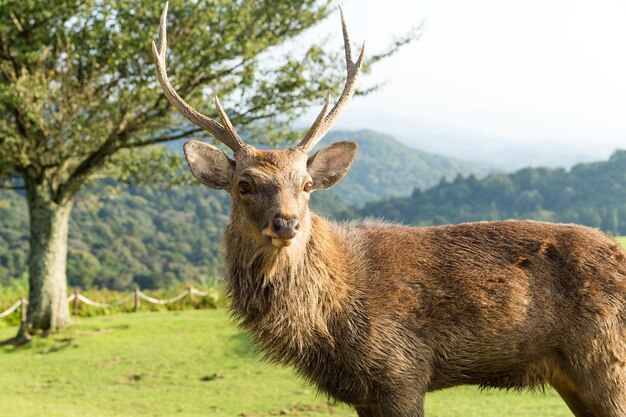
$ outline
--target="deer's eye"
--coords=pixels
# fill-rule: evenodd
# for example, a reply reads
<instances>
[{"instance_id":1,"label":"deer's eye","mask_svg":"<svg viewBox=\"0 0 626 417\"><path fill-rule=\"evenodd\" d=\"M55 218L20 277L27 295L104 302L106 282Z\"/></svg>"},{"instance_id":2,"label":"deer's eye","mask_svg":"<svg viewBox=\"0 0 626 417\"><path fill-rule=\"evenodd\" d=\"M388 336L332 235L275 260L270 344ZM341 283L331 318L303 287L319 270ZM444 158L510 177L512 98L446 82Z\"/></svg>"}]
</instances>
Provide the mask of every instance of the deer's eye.
<instances>
[{"instance_id":1,"label":"deer's eye","mask_svg":"<svg viewBox=\"0 0 626 417\"><path fill-rule=\"evenodd\" d=\"M252 189L252 187L250 183L246 181L240 181L238 184L239 192L243 195L245 195L251 193Z\"/></svg>"},{"instance_id":2,"label":"deer's eye","mask_svg":"<svg viewBox=\"0 0 626 417\"><path fill-rule=\"evenodd\" d=\"M309 181L304 184L303 191L306 192L311 192L311 191L313 187L313 183Z\"/></svg>"}]
</instances>

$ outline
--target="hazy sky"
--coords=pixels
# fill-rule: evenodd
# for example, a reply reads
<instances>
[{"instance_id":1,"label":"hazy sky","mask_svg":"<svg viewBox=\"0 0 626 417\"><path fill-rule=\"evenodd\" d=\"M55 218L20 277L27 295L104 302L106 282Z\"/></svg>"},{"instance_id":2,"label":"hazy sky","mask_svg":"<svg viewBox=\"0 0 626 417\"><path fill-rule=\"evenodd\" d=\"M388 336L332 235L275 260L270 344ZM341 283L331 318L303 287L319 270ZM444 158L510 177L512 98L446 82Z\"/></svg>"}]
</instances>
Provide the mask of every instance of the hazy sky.
<instances>
[{"instance_id":1,"label":"hazy sky","mask_svg":"<svg viewBox=\"0 0 626 417\"><path fill-rule=\"evenodd\" d=\"M395 114L418 126L437 126L443 129L464 130L514 143L548 141L574 145L626 147L626 0L529 0L519 1L487 0L345 0L343 4L354 43L365 40L370 54L384 48L392 38L423 22L422 38L386 62L375 67L372 76L361 79L361 86L386 79L387 84L383 90L364 98L355 99L344 114L343 125L352 128L357 119L363 127L369 123L358 115L367 114L369 119L376 119L375 115ZM325 33L336 33L336 48L340 45L338 16L334 15L316 30Z\"/></svg>"}]
</instances>

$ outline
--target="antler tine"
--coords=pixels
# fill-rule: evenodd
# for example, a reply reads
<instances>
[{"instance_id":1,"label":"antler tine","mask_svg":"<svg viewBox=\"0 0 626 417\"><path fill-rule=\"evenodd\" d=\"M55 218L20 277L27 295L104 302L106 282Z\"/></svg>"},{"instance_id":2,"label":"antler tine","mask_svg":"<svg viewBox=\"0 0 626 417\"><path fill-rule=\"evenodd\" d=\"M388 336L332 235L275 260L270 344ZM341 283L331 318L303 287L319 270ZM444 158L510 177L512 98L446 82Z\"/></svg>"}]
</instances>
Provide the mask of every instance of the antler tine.
<instances>
[{"instance_id":1,"label":"antler tine","mask_svg":"<svg viewBox=\"0 0 626 417\"><path fill-rule=\"evenodd\" d=\"M239 136L223 108L219 99L217 95L215 95L215 105L219 115L222 120L225 129L230 136L240 145L239 148L247 146Z\"/></svg>"},{"instance_id":2,"label":"antler tine","mask_svg":"<svg viewBox=\"0 0 626 417\"><path fill-rule=\"evenodd\" d=\"M235 152L243 147L248 146L238 135L216 96L216 107L224 125L200 113L194 109L185 101L180 96L173 87L168 79L165 61L165 57L167 46L167 37L166 22L168 7L168 2L166 2L160 18L160 23L158 45L152 42L152 49L154 62L157 68L157 78L164 93L172 105L182 113L186 118L199 127L205 130L217 139L222 142Z\"/></svg>"},{"instance_id":3,"label":"antler tine","mask_svg":"<svg viewBox=\"0 0 626 417\"><path fill-rule=\"evenodd\" d=\"M161 14L160 19L159 33L158 42L158 48L159 56L165 57L167 46L167 31L166 26L167 22L166 21L168 10L169 2L166 2Z\"/></svg>"},{"instance_id":4,"label":"antler tine","mask_svg":"<svg viewBox=\"0 0 626 417\"><path fill-rule=\"evenodd\" d=\"M355 92L357 79L363 64L365 48L365 42L362 46L356 62L352 61L352 50L348 32L342 8L339 8L341 19L347 70L347 77L345 86L341 95L331 110L329 112L330 97L329 95L324 107L307 133L304 138L297 147L308 152L328 133Z\"/></svg>"},{"instance_id":5,"label":"antler tine","mask_svg":"<svg viewBox=\"0 0 626 417\"><path fill-rule=\"evenodd\" d=\"M343 12L343 8L340 6L338 6L340 14L344 44L344 48L346 57L346 61L349 66L353 63L352 58L352 48L348 31L346 22L345 21L345 16Z\"/></svg>"},{"instance_id":6,"label":"antler tine","mask_svg":"<svg viewBox=\"0 0 626 417\"><path fill-rule=\"evenodd\" d=\"M323 108L319 114L311 127L307 133L305 137L298 146L304 148L303 144L307 143L311 140L318 134L319 130L322 126L323 120L327 114L331 101L331 96L332 95L328 94L325 104ZM311 147L315 147L314 143ZM308 151L311 149L307 149L307 153Z\"/></svg>"}]
</instances>

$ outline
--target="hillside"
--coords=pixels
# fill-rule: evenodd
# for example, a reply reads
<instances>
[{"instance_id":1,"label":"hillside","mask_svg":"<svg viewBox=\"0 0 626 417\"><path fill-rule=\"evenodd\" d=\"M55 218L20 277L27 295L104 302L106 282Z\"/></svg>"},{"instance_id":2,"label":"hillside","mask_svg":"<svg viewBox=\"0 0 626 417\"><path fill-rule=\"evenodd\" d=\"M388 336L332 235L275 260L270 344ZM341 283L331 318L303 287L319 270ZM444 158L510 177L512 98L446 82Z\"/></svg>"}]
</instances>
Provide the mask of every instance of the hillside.
<instances>
[{"instance_id":1,"label":"hillside","mask_svg":"<svg viewBox=\"0 0 626 417\"><path fill-rule=\"evenodd\" d=\"M608 161L575 165L571 170L539 168L526 168L511 174L493 174L479 180L474 176L464 177L459 176L452 181L443 181L436 187L423 191L416 189L410 197L394 198L368 204L356 213L360 216L380 217L410 224L427 225L513 218L524 218L560 222L572 222L600 228L615 234L626 234L626 151L616 151Z\"/></svg>"},{"instance_id":2,"label":"hillside","mask_svg":"<svg viewBox=\"0 0 626 417\"><path fill-rule=\"evenodd\" d=\"M390 136L369 130L341 131L330 133L319 146L324 146L333 142L347 139L357 141L359 148L356 160L346 178L332 190L350 204L360 205L366 202L378 200L382 198L396 196L407 196L416 188L423 190L437 185L441 178L453 179L460 173L464 175L474 174L478 177L482 177L494 171L494 167L484 164L472 163L425 152L406 146Z\"/></svg>"},{"instance_id":3,"label":"hillside","mask_svg":"<svg viewBox=\"0 0 626 417\"><path fill-rule=\"evenodd\" d=\"M184 281L202 282L222 273L221 248L220 242L223 228L227 224L230 212L230 200L227 193L211 190L194 181L194 186L178 187L167 189L116 186L107 181L84 188L80 193L75 203L70 223L68 266L69 285L86 288L94 286L115 289L127 289L137 284L144 288L162 288ZM0 190L0 285L25 275L28 252L28 214L24 197L16 192ZM346 202L329 191L313 193L310 208L322 214L344 218L351 217L353 211Z\"/></svg>"},{"instance_id":4,"label":"hillside","mask_svg":"<svg viewBox=\"0 0 626 417\"><path fill-rule=\"evenodd\" d=\"M83 190L76 202L70 226L70 243L68 263L68 277L71 286L125 289L137 284L144 288L162 288L184 281L204 282L222 274L220 241L223 228L228 220L230 205L228 195L199 185L170 189L112 187L108 184L102 183ZM335 217L348 218L363 216L381 217L407 223L427 225L489 219L528 218L585 224L618 234L626 234L626 150L614 154L609 161L578 165L570 171L559 169L525 169L512 174L493 174L481 180L472 175L441 182L438 186L424 191L416 189L411 196L369 203L362 209L351 207L342 199L345 192L340 189L313 193L311 204L313 210ZM10 280L24 276L28 251L28 228L25 201L18 193L0 190L0 285ZM392 168L375 168L381 181L366 180L354 186L382 195L391 180L386 174ZM364 134L360 136L362 159L375 159L373 140L380 144L380 138ZM356 165L353 178L367 177ZM380 157L377 161L391 164L392 158ZM395 185L403 185L394 178Z\"/></svg>"},{"instance_id":5,"label":"hillside","mask_svg":"<svg viewBox=\"0 0 626 417\"><path fill-rule=\"evenodd\" d=\"M227 224L230 212L230 200L227 193L214 191L200 185L165 190L148 188L113 188L102 184L88 187L81 192L75 204L70 222L68 268L69 285L87 288L93 286L115 289L127 289L138 283L142 288L163 288L181 281L195 281L200 283L222 273L221 249L220 242L223 228ZM16 193L0 189L0 285L25 273L28 250L28 218L25 199ZM345 203L325 193L314 193L311 204L313 209L322 213L349 217L352 211Z\"/></svg>"},{"instance_id":6,"label":"hillside","mask_svg":"<svg viewBox=\"0 0 626 417\"><path fill-rule=\"evenodd\" d=\"M169 189L117 187L110 183L104 182L83 189L74 206L70 226L70 239L68 263L68 278L71 286L125 289L137 284L144 288L161 288L184 281L203 281L222 274L220 241L223 228L228 221L230 202L227 193L214 191L200 185ZM355 209L349 204L361 204L376 198L410 194L415 187L423 188L437 183L442 176L452 178L459 172L485 174L488 168L421 152L404 146L390 137L370 131L333 133L320 146L342 139L355 139L361 147L352 171L339 186L330 190L313 193L311 203L312 210L326 215L345 219L353 217ZM0 285L14 278L24 277L28 251L28 221L25 200L20 194L0 189ZM172 143L167 147L182 155L182 143Z\"/></svg>"},{"instance_id":7,"label":"hillside","mask_svg":"<svg viewBox=\"0 0 626 417\"><path fill-rule=\"evenodd\" d=\"M325 137L316 149L341 140L352 140L357 142L359 146L357 157L347 176L331 191L336 195L340 195L342 200L351 205L360 205L386 197L410 195L414 188L425 189L435 186L443 177L450 180L460 173L464 175L473 174L481 178L496 169L491 165L468 162L425 152L406 146L390 136L370 130L360 130L356 131L333 131ZM167 144L167 148L182 155L183 140Z\"/></svg>"}]
</instances>

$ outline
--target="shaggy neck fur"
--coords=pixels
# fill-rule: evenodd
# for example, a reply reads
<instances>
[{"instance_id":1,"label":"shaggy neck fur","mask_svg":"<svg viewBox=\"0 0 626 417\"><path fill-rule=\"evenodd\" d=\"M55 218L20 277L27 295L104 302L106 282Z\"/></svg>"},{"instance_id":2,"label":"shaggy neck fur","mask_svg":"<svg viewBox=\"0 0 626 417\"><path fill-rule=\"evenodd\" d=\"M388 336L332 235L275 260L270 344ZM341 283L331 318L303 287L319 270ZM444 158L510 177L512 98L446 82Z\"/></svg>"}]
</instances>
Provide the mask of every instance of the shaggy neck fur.
<instances>
[{"instance_id":1,"label":"shaggy neck fur","mask_svg":"<svg viewBox=\"0 0 626 417\"><path fill-rule=\"evenodd\" d=\"M227 277L226 276L227 292L232 304L231 308L244 327L252 331L255 341L266 353L268 357L283 363L297 363L300 357L311 349L319 348L332 349L335 341L328 325L330 317L340 309L349 308L347 300L348 293L346 280L349 272L348 255L345 248L339 243L338 232L330 223L312 214L309 228L303 230L297 241L289 247L277 249L264 242L251 241L242 230L238 230L235 221L228 226L225 233Z\"/></svg>"}]
</instances>

